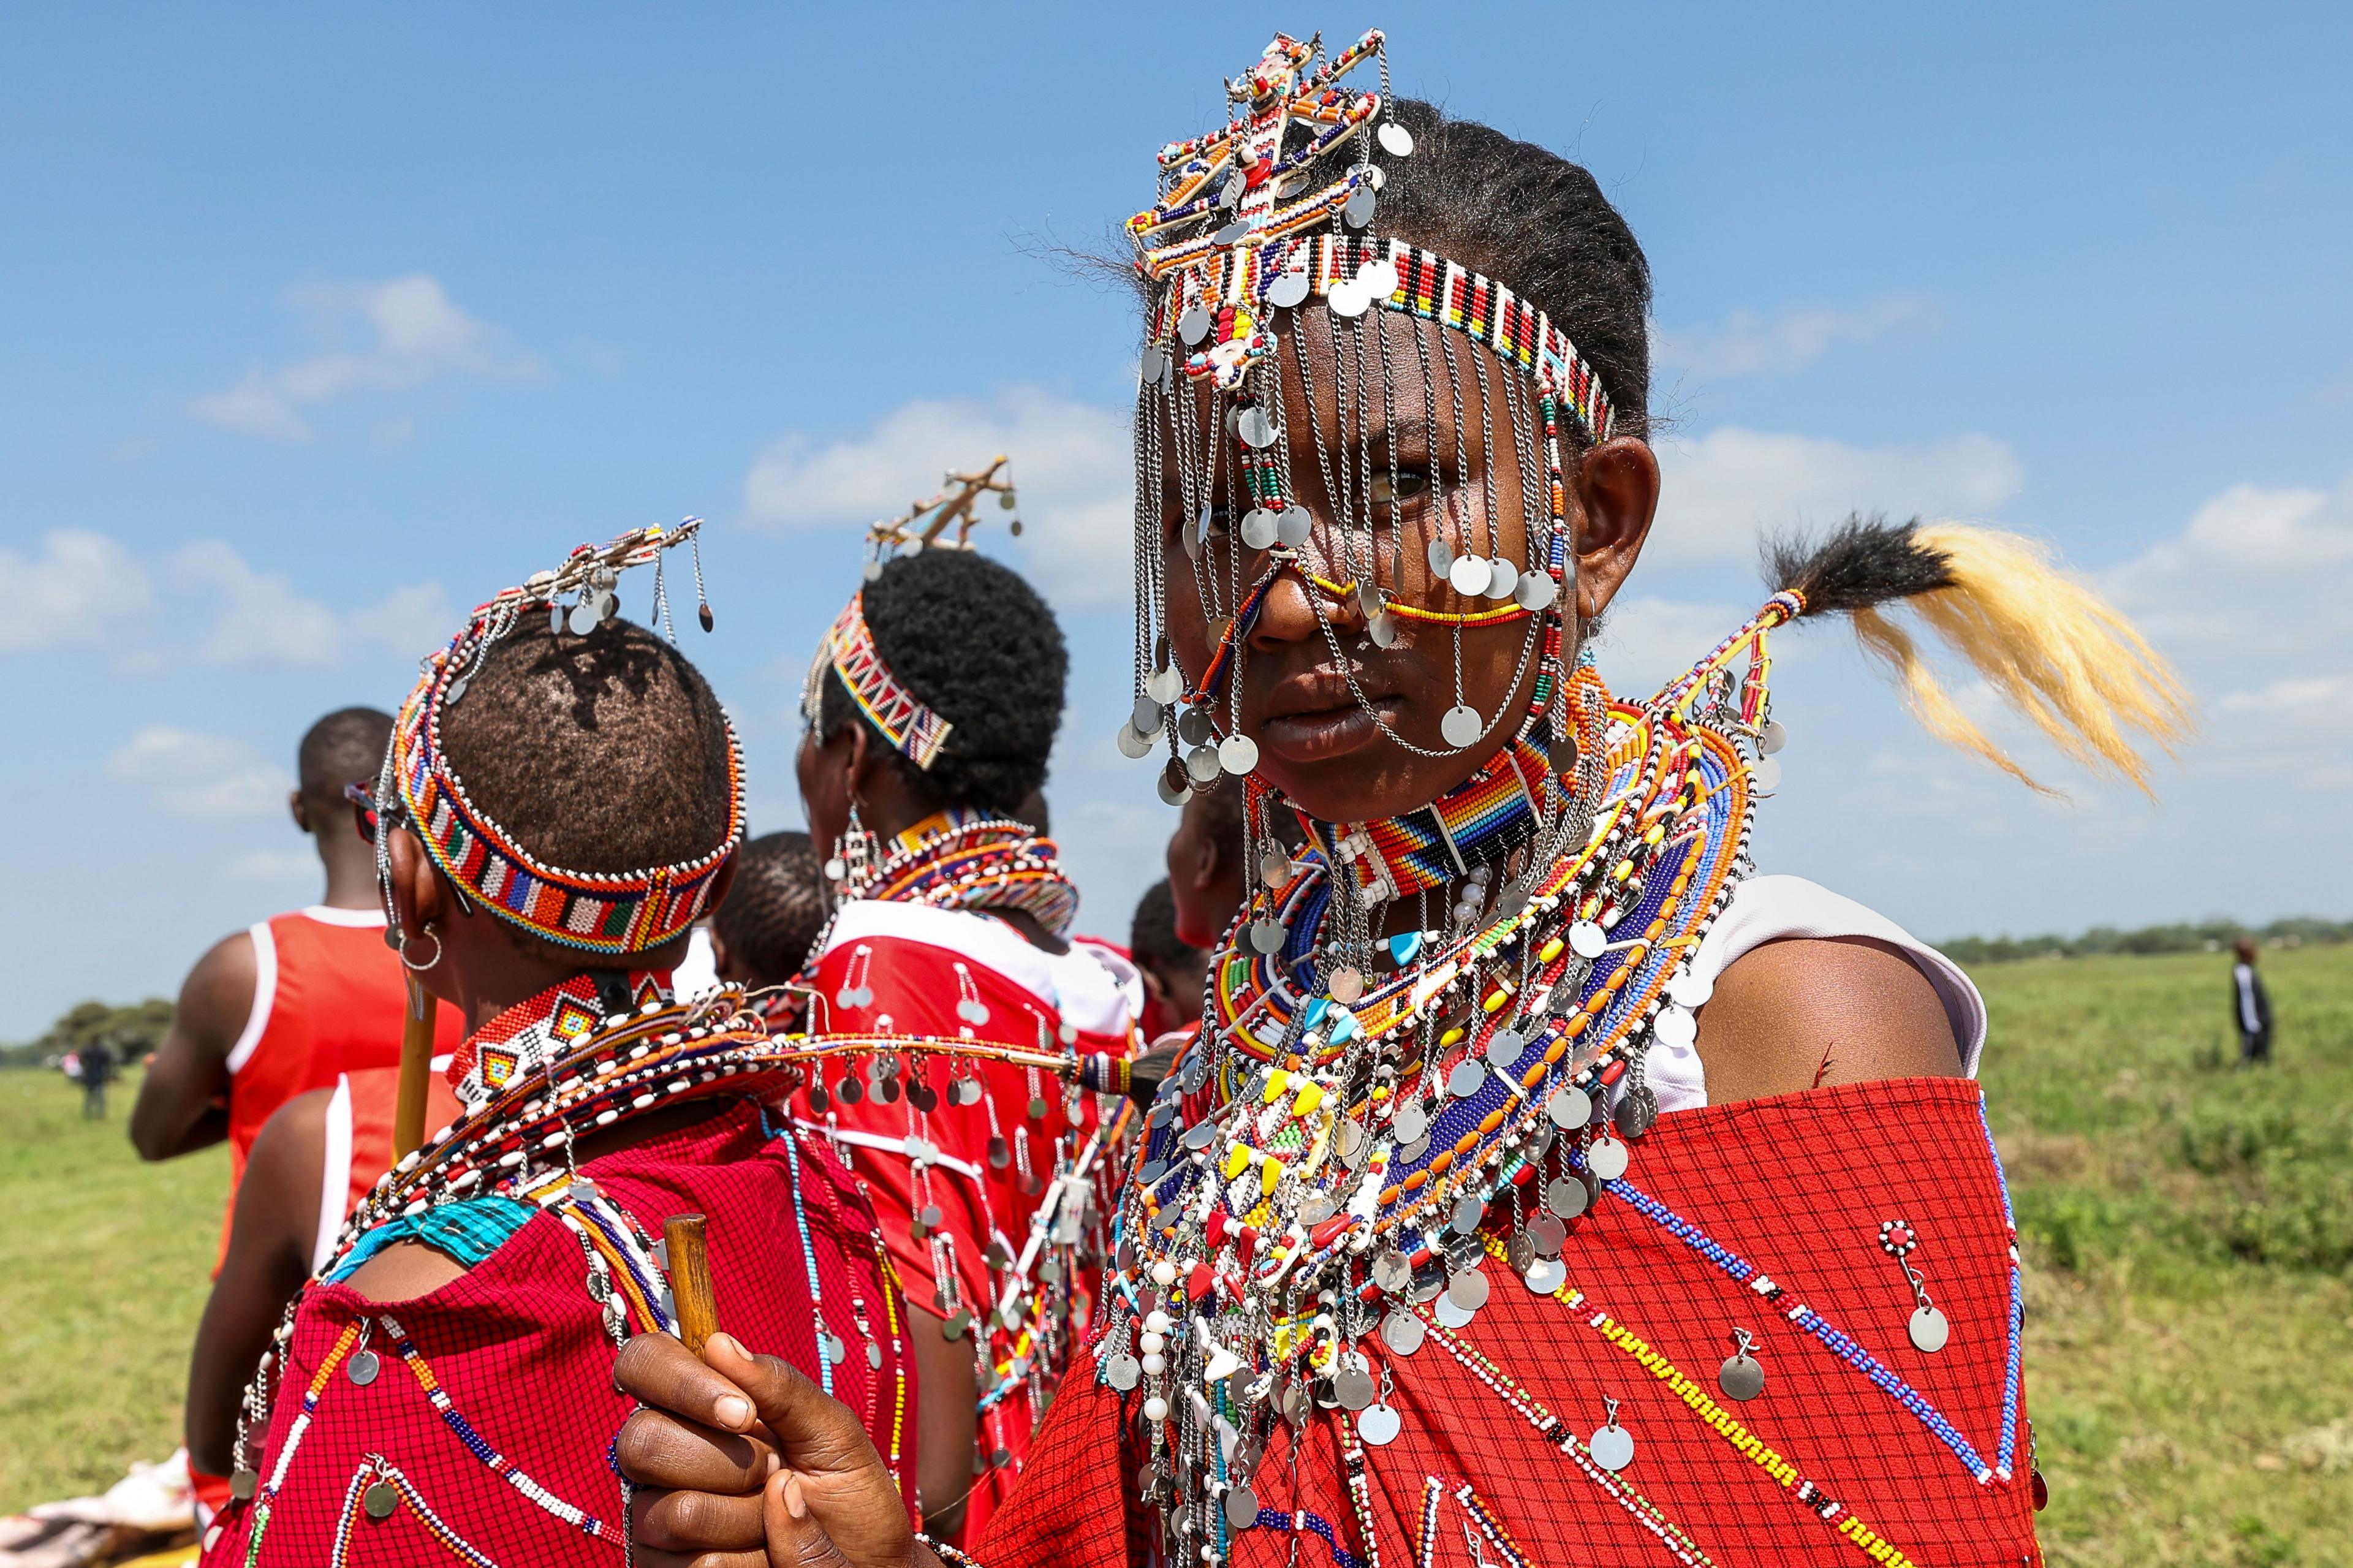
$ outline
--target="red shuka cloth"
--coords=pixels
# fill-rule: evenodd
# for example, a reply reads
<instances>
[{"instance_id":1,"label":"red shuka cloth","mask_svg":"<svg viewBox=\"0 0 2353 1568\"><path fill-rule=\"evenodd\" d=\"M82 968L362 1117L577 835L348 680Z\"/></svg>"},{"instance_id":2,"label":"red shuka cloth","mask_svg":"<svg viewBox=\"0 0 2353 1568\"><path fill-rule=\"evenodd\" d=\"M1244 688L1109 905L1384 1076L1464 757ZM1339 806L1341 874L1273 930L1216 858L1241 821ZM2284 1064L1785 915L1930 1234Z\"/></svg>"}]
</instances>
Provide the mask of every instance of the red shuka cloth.
<instances>
[{"instance_id":1,"label":"red shuka cloth","mask_svg":"<svg viewBox=\"0 0 2353 1568\"><path fill-rule=\"evenodd\" d=\"M628 1520L608 1447L635 1405L613 1388L614 1345L602 1328L580 1239L554 1214L542 1211L466 1275L416 1300L378 1307L345 1282L311 1286L301 1300L286 1367L278 1374L259 1499L227 1510L202 1562L243 1564L267 1494L322 1366L332 1363L269 1510L257 1563L290 1565L494 1562L501 1565L618 1563ZM869 1205L818 1139L794 1133L795 1146L765 1136L757 1107L739 1100L708 1121L585 1163L581 1171L658 1237L664 1219L681 1211L704 1213L719 1323L756 1353L774 1353L817 1376L818 1313L849 1351L832 1372L834 1393L860 1415L912 1499L914 1472L913 1357L904 1355L904 1306L880 1264ZM379 1367L364 1386L349 1375L358 1342L340 1344L348 1329L364 1323ZM386 1518L370 1517L365 1490L387 1479L402 1495ZM860 1297L883 1364L871 1368L852 1300ZM385 1319L396 1323L422 1361L409 1363ZM807 1244L796 1215L794 1160ZM557 1511L567 1505L590 1520L570 1523ZM479 1437L480 1452L463 1436L451 1414ZM427 1381L447 1394L448 1412L438 1409Z\"/></svg>"},{"instance_id":2,"label":"red shuka cloth","mask_svg":"<svg viewBox=\"0 0 2353 1568\"><path fill-rule=\"evenodd\" d=\"M1454 1339L1484 1356L1584 1444L1603 1422L1605 1394L1637 1447L1616 1488L1595 1479L1443 1347L1436 1330L1412 1356L1386 1355L1377 1336L1364 1342L1403 1425L1394 1443L1363 1449L1375 1542L1366 1543L1348 1496L1336 1415L1317 1410L1298 1444L1278 1434L1257 1474L1258 1525L1229 1534L1236 1568L1368 1564L1456 1567L1473 1560L1463 1529L1478 1531L1488 1564L1888 1563L2013 1568L2042 1563L2033 1531L2023 1397L2016 1389L2015 1235L1974 1082L1928 1079L1885 1081L1668 1113L1636 1144L1624 1185L1785 1289L1773 1304L1616 1191L1569 1226L1564 1290L1585 1293L1578 1307L1535 1294L1495 1259L1490 1303ZM1143 1390L1122 1396L1097 1381L1092 1353L1071 1368L1033 1450L1030 1473L976 1552L987 1568L1092 1568L1151 1559L1157 1516L1136 1501ZM2005 1413L2011 1421L2008 1472L1982 1479L1927 1423L1788 1313L1803 1302L1936 1412L1987 1468L2001 1464ZM1910 1258L1952 1329L1941 1352L1923 1353L1906 1337L1915 1297L1878 1236L1886 1219L1905 1219L1921 1237ZM1717 1385L1736 1326L1750 1331L1766 1379L1761 1396L1737 1403ZM1771 1452L1752 1458L1712 1423L1718 1413ZM1599 1313L1632 1339L1622 1348L1590 1321Z\"/></svg>"}]
</instances>

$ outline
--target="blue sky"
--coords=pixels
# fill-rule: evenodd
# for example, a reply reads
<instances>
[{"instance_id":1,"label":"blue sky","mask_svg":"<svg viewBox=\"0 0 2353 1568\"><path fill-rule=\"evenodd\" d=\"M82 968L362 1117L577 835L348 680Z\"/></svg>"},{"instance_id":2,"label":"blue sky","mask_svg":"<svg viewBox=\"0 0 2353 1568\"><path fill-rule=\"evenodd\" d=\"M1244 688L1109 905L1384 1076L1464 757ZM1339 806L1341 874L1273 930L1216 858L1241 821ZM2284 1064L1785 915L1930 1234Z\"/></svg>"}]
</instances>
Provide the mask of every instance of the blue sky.
<instances>
[{"instance_id":1,"label":"blue sky","mask_svg":"<svg viewBox=\"0 0 2353 1568\"><path fill-rule=\"evenodd\" d=\"M1753 531L1873 507L1985 518L2048 537L2151 626L2201 699L2205 732L2159 779L2162 805L2094 786L2054 806L1925 742L1833 630L1781 654L1781 710L1798 738L1758 856L1873 902L1925 935L2348 910L2353 672L2353 106L2342 81L2353 26L2341 7L1981 6L1966 8L1425 6L1355 10L1305 8L402 6L15 8L0 17L0 669L10 697L0 1038L28 1035L78 997L166 992L210 940L315 891L279 801L301 729L330 706L393 701L461 607L587 540L691 512L707 516L718 636L688 636L745 730L757 828L794 824L792 702L808 648L855 579L857 525L929 489L942 466L1010 451L1031 533L997 546L1049 590L1081 657L1051 796L1093 930L1122 933L1168 817L1107 740L1126 702L1125 403L1136 334L1124 297L1053 263L1146 199L1156 146L1205 127L1271 31L1388 29L1398 86L1586 162L1627 212L1655 268L1667 500L1603 662L1630 689L1694 655L1750 605Z\"/></svg>"}]
</instances>

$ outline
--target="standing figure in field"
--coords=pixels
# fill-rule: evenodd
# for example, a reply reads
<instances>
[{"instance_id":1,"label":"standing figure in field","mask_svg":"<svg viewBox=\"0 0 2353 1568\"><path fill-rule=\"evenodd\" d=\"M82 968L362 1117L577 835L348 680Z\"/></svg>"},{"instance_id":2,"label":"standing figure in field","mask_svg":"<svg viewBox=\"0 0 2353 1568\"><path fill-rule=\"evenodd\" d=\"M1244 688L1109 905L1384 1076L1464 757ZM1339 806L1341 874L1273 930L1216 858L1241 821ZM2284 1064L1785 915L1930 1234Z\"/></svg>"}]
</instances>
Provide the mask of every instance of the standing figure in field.
<instances>
[{"instance_id":1,"label":"standing figure in field","mask_svg":"<svg viewBox=\"0 0 2353 1568\"><path fill-rule=\"evenodd\" d=\"M403 961L463 1025L446 1078L459 1113L385 1175L334 1237L243 1402L235 1438L236 1500L207 1531L204 1562L216 1564L608 1563L624 1559L634 1500L607 1458L630 1405L614 1384L617 1349L634 1335L697 1331L694 1290L668 1222L699 1216L723 1344L781 1358L848 1403L911 1504L914 1458L906 1311L869 1205L822 1140L772 1119L766 1107L801 1081L792 1042L775 1039L732 986L691 1005L673 1000L668 980L691 923L725 895L743 827L744 778L733 729L703 677L660 635L617 617L618 577L697 531L692 519L675 531L639 530L489 599L427 666L396 721L367 819L383 905ZM678 1520L670 1499L638 1497L634 1526L657 1552ZM659 568L648 622L668 621Z\"/></svg>"},{"instance_id":2,"label":"standing figure in field","mask_svg":"<svg viewBox=\"0 0 2353 1568\"><path fill-rule=\"evenodd\" d=\"M1067 657L1054 615L1017 574L980 554L944 543L882 558L828 632L809 674L798 774L806 814L839 903L812 960L812 1033L960 1038L1126 1060L1134 1022L1129 987L1095 945L1071 941L1078 893L1060 869L1055 846L1014 815L1042 785L1063 705ZM886 1053L844 1068L797 1102L800 1116L835 1140L868 1185L908 1292L922 1375L923 1507L934 1530L971 1539L1010 1488L1055 1382L1094 1310L1117 1102L1005 1062L902 1061Z\"/></svg>"},{"instance_id":3,"label":"standing figure in field","mask_svg":"<svg viewBox=\"0 0 2353 1568\"><path fill-rule=\"evenodd\" d=\"M1801 622L1848 615L1938 734L2017 771L1961 713L1893 612L1907 607L2077 756L2143 781L2131 734L2170 739L2185 718L2171 676L2130 626L2023 541L1972 528L1856 521L1769 553L1770 597L1659 692L1630 702L1607 690L1586 636L1635 567L1662 495L1646 419L1650 279L1642 250L1588 173L1548 152L1389 93L1379 33L1335 57L1282 37L1229 92L1229 122L1163 151L1154 203L1129 223L1146 303L1137 423L1138 669L1122 750L1156 757L1164 799L1219 777L1243 787L1248 902L1213 958L1202 1027L1147 1114L1095 1336L1062 1385L1021 1488L970 1554L991 1568L1176 1565L1939 1563L2008 1568L2038 1562L2016 1235L1974 1081L1985 1013L1960 971L1879 915L1797 878L1754 874L1749 829L1793 740L1774 717L1771 647ZM785 1440L757 1536L712 1533L708 1545L883 1568L957 1556L902 1532L882 1470L844 1436L846 1418L779 1370L648 1342L630 1386L665 1411L712 1425L722 1398L745 1399ZM632 1474L724 1491L691 1428L648 1412L622 1459ZM1271 828L1285 814L1308 840L1294 855ZM1380 91L1343 79L1378 60Z\"/></svg>"},{"instance_id":4,"label":"standing figure in field","mask_svg":"<svg viewBox=\"0 0 2353 1568\"><path fill-rule=\"evenodd\" d=\"M2273 1021L2269 995L2257 970L2258 946L2252 937L2240 937L2234 944L2235 959L2232 968L2232 1018L2241 1042L2241 1066L2268 1065L2271 1059Z\"/></svg>"}]
</instances>

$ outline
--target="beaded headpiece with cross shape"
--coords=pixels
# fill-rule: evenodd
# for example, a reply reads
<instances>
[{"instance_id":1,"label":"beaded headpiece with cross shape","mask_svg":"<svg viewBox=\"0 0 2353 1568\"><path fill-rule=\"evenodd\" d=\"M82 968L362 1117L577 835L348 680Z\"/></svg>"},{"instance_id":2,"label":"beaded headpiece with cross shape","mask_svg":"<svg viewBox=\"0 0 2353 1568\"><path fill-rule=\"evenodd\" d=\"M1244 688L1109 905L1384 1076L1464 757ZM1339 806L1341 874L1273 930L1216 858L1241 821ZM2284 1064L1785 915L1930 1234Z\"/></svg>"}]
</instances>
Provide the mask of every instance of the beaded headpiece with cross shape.
<instances>
[{"instance_id":1,"label":"beaded headpiece with cross shape","mask_svg":"<svg viewBox=\"0 0 2353 1568\"><path fill-rule=\"evenodd\" d=\"M1520 622L1525 629L1512 690L1536 666L1527 709L1482 714L1458 694L1435 751L1409 741L1358 696L1394 744L1423 755L1456 755L1506 731L1506 753L1563 762L1580 726L1569 705L1566 610L1575 570L1561 445L1608 440L1614 411L1600 377L1544 310L1460 263L1371 230L1384 189L1416 149L1388 87L1385 36L1372 29L1337 56L1279 34L1250 72L1226 88L1234 116L1225 126L1160 151L1158 201L1128 221L1138 273L1152 288L1139 388L1137 525L1139 618L1134 710L1118 736L1122 751L1139 759L1166 742L1162 795L1173 803L1223 773L1250 775L1258 755L1238 723L1247 638L1270 587L1287 571L1300 577L1343 668L1332 606L1362 612L1362 636L1386 647L1406 624L1453 632L1459 694L1462 630ZM1429 567L1466 605L1461 610L1406 603L1398 456L1373 457L1366 437L1376 414L1392 418L1409 378L1432 430L1430 457L1415 466L1432 500ZM1164 493L1181 496L1180 540L1214 643L1203 669L1179 669L1166 637L1166 583L1159 539ZM1322 535L1296 500L1283 417L1284 358L1295 358L1328 510ZM1473 477L1464 456L1472 441L1485 442L1484 462L1519 465L1521 558L1505 548L1492 478ZM1382 328L1385 310L1445 329L1403 346ZM1379 91L1350 90L1341 81L1369 59L1380 67ZM1560 792L1530 787L1534 815L1549 818ZM1309 333L1330 338L1323 371L1310 363ZM1379 839L1340 824L1318 839ZM1250 781L1253 842L1266 790ZM1322 409L1338 427L1340 450L1328 450ZM1451 461L1439 435L1451 405ZM1476 416L1466 415L1465 391L1475 379Z\"/></svg>"},{"instance_id":2,"label":"beaded headpiece with cross shape","mask_svg":"<svg viewBox=\"0 0 2353 1568\"><path fill-rule=\"evenodd\" d=\"M822 640L805 681L801 704L805 721L814 727L820 721L824 673L830 668L876 731L920 769L928 771L948 740L954 723L923 703L893 675L881 655L863 614L862 591L852 597ZM875 523L868 531L867 583L879 579L884 563L895 555L930 549L972 550L971 534L979 521L975 508L982 495L996 494L1000 509L1011 511L1017 504L1016 492L1004 472L1008 458L1000 454L981 469L966 473L949 471L941 493L913 503L902 516ZM1009 531L1018 535L1022 525L1018 518L1008 520Z\"/></svg>"},{"instance_id":3,"label":"beaded headpiece with cross shape","mask_svg":"<svg viewBox=\"0 0 2353 1568\"><path fill-rule=\"evenodd\" d=\"M446 710L463 701L470 681L494 647L529 615L546 614L554 636L585 636L617 615L617 583L626 569L652 562L657 569L649 621L675 636L659 559L667 549L694 542L699 620L707 632L714 623L702 587L697 518L688 518L674 528L648 527L627 532L601 547L580 545L561 564L482 603L448 645L424 659L423 674L400 710L374 800L406 816L434 861L466 898L533 936L588 952L617 956L647 952L677 937L707 910L717 874L744 836L744 796L741 754L732 725L728 724L728 803L724 833L707 853L676 864L619 873L572 872L543 862L470 798L443 746L440 726ZM388 888L387 833L375 834L380 877Z\"/></svg>"}]
</instances>

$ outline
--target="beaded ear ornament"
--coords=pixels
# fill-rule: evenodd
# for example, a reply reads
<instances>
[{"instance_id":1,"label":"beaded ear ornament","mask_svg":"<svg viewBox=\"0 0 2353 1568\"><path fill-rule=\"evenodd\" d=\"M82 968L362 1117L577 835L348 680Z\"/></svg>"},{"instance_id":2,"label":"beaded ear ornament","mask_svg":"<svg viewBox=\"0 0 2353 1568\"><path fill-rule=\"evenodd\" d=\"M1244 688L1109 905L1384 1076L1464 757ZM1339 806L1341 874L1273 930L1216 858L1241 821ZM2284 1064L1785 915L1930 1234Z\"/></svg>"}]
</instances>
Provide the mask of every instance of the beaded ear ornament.
<instances>
[{"instance_id":1,"label":"beaded ear ornament","mask_svg":"<svg viewBox=\"0 0 2353 1568\"><path fill-rule=\"evenodd\" d=\"M691 860L625 873L582 873L548 866L471 800L447 754L439 729L444 711L459 703L492 648L529 616L545 613L553 637L587 637L619 615L618 579L629 568L652 563L656 571L648 620L676 640L662 563L664 551L687 543L692 552L699 622L707 633L714 626L698 552L701 519L689 517L670 530L656 526L631 530L601 546L579 545L558 565L484 601L448 644L422 661L422 676L401 707L374 798L407 823L464 900L540 938L588 952L620 956L658 947L681 934L707 907L715 877L744 833L744 787L740 750L729 723L729 802L725 831L712 850ZM396 934L399 921L390 901L389 834L375 834L378 875Z\"/></svg>"}]
</instances>

